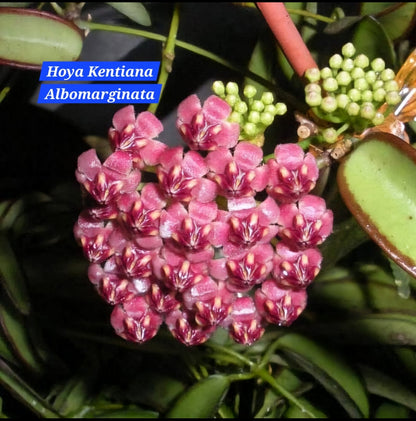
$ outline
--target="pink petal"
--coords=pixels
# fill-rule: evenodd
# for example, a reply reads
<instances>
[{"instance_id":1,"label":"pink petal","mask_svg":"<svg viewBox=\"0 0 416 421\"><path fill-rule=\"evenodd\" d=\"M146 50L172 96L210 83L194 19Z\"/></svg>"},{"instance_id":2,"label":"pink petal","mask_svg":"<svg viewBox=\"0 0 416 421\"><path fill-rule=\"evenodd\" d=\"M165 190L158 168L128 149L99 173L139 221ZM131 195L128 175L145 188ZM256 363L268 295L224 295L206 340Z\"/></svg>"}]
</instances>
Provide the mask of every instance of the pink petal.
<instances>
[{"instance_id":1,"label":"pink petal","mask_svg":"<svg viewBox=\"0 0 416 421\"><path fill-rule=\"evenodd\" d=\"M135 114L134 107L133 105L129 105L117 111L114 115L112 120L113 126L117 131L121 132L127 125L136 123L135 122Z\"/></svg>"},{"instance_id":2,"label":"pink petal","mask_svg":"<svg viewBox=\"0 0 416 421\"><path fill-rule=\"evenodd\" d=\"M161 193L157 184L153 183L146 183L141 191L141 198L142 202L147 209L162 209L166 204L165 200L162 193Z\"/></svg>"},{"instance_id":3,"label":"pink petal","mask_svg":"<svg viewBox=\"0 0 416 421\"><path fill-rule=\"evenodd\" d=\"M228 163L233 160L231 153L227 150L220 149L208 153L205 159L206 163L210 170L216 173L220 174L224 173L225 168Z\"/></svg>"},{"instance_id":4,"label":"pink petal","mask_svg":"<svg viewBox=\"0 0 416 421\"><path fill-rule=\"evenodd\" d=\"M199 178L206 174L208 170L204 159L198 152L194 151L190 151L185 154L182 163L182 167L185 173L186 174L194 178Z\"/></svg>"},{"instance_id":5,"label":"pink petal","mask_svg":"<svg viewBox=\"0 0 416 421\"><path fill-rule=\"evenodd\" d=\"M259 223L264 226L266 225L273 224L277 223L278 217L279 219L280 210L274 199L268 196L258 207Z\"/></svg>"},{"instance_id":6,"label":"pink petal","mask_svg":"<svg viewBox=\"0 0 416 421\"><path fill-rule=\"evenodd\" d=\"M97 173L101 168L101 163L97 156L96 149L89 149L81 154L78 159L77 179L78 179L78 173L81 178L84 174L89 180L95 179L94 178ZM78 180L79 182L85 181L85 176L83 181Z\"/></svg>"},{"instance_id":7,"label":"pink petal","mask_svg":"<svg viewBox=\"0 0 416 421\"><path fill-rule=\"evenodd\" d=\"M220 247L222 246L228 242L229 232L230 228L228 224L224 222L212 222L211 225L212 228L210 233L209 234L209 240L211 244L215 247Z\"/></svg>"},{"instance_id":8,"label":"pink petal","mask_svg":"<svg viewBox=\"0 0 416 421\"><path fill-rule=\"evenodd\" d=\"M136 133L142 137L146 138L151 139L158 136L163 130L163 125L159 119L152 113L147 111L143 111L137 115L136 124L137 124L136 129Z\"/></svg>"},{"instance_id":9,"label":"pink petal","mask_svg":"<svg viewBox=\"0 0 416 421\"><path fill-rule=\"evenodd\" d=\"M232 199L228 199L227 203L228 209L231 212L239 211L244 210L251 209L256 207L256 202L254 198L250 196L251 197L245 197Z\"/></svg>"},{"instance_id":10,"label":"pink petal","mask_svg":"<svg viewBox=\"0 0 416 421\"><path fill-rule=\"evenodd\" d=\"M221 130L215 137L215 142L219 148L223 148L227 149L232 148L237 144L239 138L240 130L240 126L236 123L225 122L221 123L221 127L222 126Z\"/></svg>"},{"instance_id":11,"label":"pink petal","mask_svg":"<svg viewBox=\"0 0 416 421\"><path fill-rule=\"evenodd\" d=\"M165 149L159 156L160 164L167 169L169 169L173 166L176 165L180 165L182 164L183 156L183 147L179 146L178 147L170 148Z\"/></svg>"},{"instance_id":12,"label":"pink petal","mask_svg":"<svg viewBox=\"0 0 416 421\"><path fill-rule=\"evenodd\" d=\"M153 166L159 164L161 154L167 149L167 145L159 141L154 140L150 139L144 147L140 149L140 155L146 165Z\"/></svg>"},{"instance_id":13,"label":"pink petal","mask_svg":"<svg viewBox=\"0 0 416 421\"><path fill-rule=\"evenodd\" d=\"M197 224L202 225L208 224L216 218L218 208L216 202L206 203L201 203L194 200L189 203L188 208L188 212L190 216L194 219Z\"/></svg>"},{"instance_id":14,"label":"pink petal","mask_svg":"<svg viewBox=\"0 0 416 421\"><path fill-rule=\"evenodd\" d=\"M257 167L262 162L263 156L263 152L261 148L251 143L247 142L239 142L235 149L234 153L234 157L239 166L243 170L248 170Z\"/></svg>"},{"instance_id":15,"label":"pink petal","mask_svg":"<svg viewBox=\"0 0 416 421\"><path fill-rule=\"evenodd\" d=\"M227 119L231 112L231 108L229 104L225 101L215 95L210 95L205 101L203 107L203 112L206 117L213 120L223 120Z\"/></svg>"},{"instance_id":16,"label":"pink petal","mask_svg":"<svg viewBox=\"0 0 416 421\"><path fill-rule=\"evenodd\" d=\"M112 171L116 172L125 176L131 172L132 168L132 161L130 156L128 153L121 151L116 151L111 154L105 161L103 165L104 166Z\"/></svg>"},{"instance_id":17,"label":"pink petal","mask_svg":"<svg viewBox=\"0 0 416 421\"><path fill-rule=\"evenodd\" d=\"M267 166L265 165L255 168L255 177L253 181L251 182L251 186L255 191L260 192L266 188L266 187L269 183L270 176L270 172Z\"/></svg>"},{"instance_id":18,"label":"pink petal","mask_svg":"<svg viewBox=\"0 0 416 421\"><path fill-rule=\"evenodd\" d=\"M290 169L296 168L301 165L304 158L305 154L303 150L299 145L292 143L285 144L281 144L277 145L274 151L275 156L276 160L279 164L284 166Z\"/></svg>"},{"instance_id":19,"label":"pink petal","mask_svg":"<svg viewBox=\"0 0 416 421\"><path fill-rule=\"evenodd\" d=\"M197 95L195 94L189 96L180 103L178 107L177 112L178 117L182 122L189 123L192 119L194 115L202 109L200 101Z\"/></svg>"},{"instance_id":20,"label":"pink petal","mask_svg":"<svg viewBox=\"0 0 416 421\"><path fill-rule=\"evenodd\" d=\"M218 185L214 182L207 179L203 178L199 179L197 184L192 190L192 195L194 199L202 203L206 203L214 201L217 195Z\"/></svg>"},{"instance_id":21,"label":"pink petal","mask_svg":"<svg viewBox=\"0 0 416 421\"><path fill-rule=\"evenodd\" d=\"M210 260L209 265L209 272L212 277L218 280L226 280L228 277L228 273L226 265L227 259L223 258L217 258L219 259L214 259Z\"/></svg>"}]
</instances>

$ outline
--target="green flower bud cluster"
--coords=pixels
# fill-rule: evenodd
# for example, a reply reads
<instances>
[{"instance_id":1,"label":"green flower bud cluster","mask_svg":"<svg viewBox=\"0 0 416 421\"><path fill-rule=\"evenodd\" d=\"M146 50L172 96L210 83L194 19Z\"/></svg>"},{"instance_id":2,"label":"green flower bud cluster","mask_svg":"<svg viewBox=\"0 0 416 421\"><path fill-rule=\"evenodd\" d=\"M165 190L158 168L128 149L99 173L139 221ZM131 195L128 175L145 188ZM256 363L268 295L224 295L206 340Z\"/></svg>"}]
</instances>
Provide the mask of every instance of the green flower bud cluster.
<instances>
[{"instance_id":1,"label":"green flower bud cluster","mask_svg":"<svg viewBox=\"0 0 416 421\"><path fill-rule=\"evenodd\" d=\"M262 138L264 132L273 122L276 115L284 115L288 109L284 103L274 103L274 95L270 92L264 92L260 95L257 90L253 85L245 85L241 97L239 88L237 83L233 82L229 82L225 85L220 81L215 81L212 86L213 92L228 103L231 107L232 111L228 120L232 122L240 123L240 140L250 140Z\"/></svg>"},{"instance_id":2,"label":"green flower bud cluster","mask_svg":"<svg viewBox=\"0 0 416 421\"><path fill-rule=\"evenodd\" d=\"M356 49L352 43L347 43L342 48L342 54L335 54L330 57L328 66L321 69L315 68L309 69L305 72L305 76L309 83L305 87L305 100L315 114L320 118L329 122L343 124L347 123L354 132L360 132L369 127L381 124L386 116L401 100L398 83L394 80L396 75L392 69L387 68L383 59L377 58L371 61L365 54L356 54ZM388 104L383 114L379 110L384 103Z\"/></svg>"}]
</instances>

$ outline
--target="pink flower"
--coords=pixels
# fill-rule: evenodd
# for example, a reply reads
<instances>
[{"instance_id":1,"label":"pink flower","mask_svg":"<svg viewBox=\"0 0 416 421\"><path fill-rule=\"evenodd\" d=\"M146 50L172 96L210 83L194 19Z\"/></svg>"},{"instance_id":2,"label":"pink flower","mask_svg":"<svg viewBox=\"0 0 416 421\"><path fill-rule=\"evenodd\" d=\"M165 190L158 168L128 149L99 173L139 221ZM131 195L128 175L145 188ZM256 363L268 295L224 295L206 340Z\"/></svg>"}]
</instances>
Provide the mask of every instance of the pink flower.
<instances>
[{"instance_id":1,"label":"pink flower","mask_svg":"<svg viewBox=\"0 0 416 421\"><path fill-rule=\"evenodd\" d=\"M115 152L108 157L102 165L98 158L95 149L91 149L79 155L78 162L78 167L76 171L76 177L78 181L97 202L102 205L107 205L124 193L130 193L136 190L141 180L141 173L137 170L133 169L132 162L129 155L124 152Z\"/></svg>"},{"instance_id":2,"label":"pink flower","mask_svg":"<svg viewBox=\"0 0 416 421\"><path fill-rule=\"evenodd\" d=\"M268 194L281 203L288 203L295 202L308 193L314 188L319 172L316 161L312 154L304 152L300 146L296 144L281 144L276 146L274 153L275 157L266 163L270 173L270 177L267 189Z\"/></svg>"},{"instance_id":3,"label":"pink flower","mask_svg":"<svg viewBox=\"0 0 416 421\"><path fill-rule=\"evenodd\" d=\"M114 273L107 273L98 263L94 263L89 266L88 272L88 276L91 282L95 287L97 291L103 299L111 305L115 305L131 299L137 294L134 284L124 277L121 277Z\"/></svg>"},{"instance_id":4,"label":"pink flower","mask_svg":"<svg viewBox=\"0 0 416 421\"><path fill-rule=\"evenodd\" d=\"M268 175L267 168L262 164L263 152L261 148L248 142L239 142L236 147L233 154L229 151L217 150L210 152L206 158L207 164L211 172L208 174L209 178L215 181L219 188L219 194L227 198L238 198L246 196L253 196L258 192L263 190L266 186L268 179Z\"/></svg>"},{"instance_id":5,"label":"pink flower","mask_svg":"<svg viewBox=\"0 0 416 421\"><path fill-rule=\"evenodd\" d=\"M183 139L192 150L214 150L220 148L231 148L236 145L239 137L239 125L236 123L231 123L226 121L231 112L231 108L225 101L214 95L207 98L202 107L198 97L194 94L189 96L179 104L178 108L176 125Z\"/></svg>"},{"instance_id":6,"label":"pink flower","mask_svg":"<svg viewBox=\"0 0 416 421\"><path fill-rule=\"evenodd\" d=\"M320 197L312 195L306 195L296 204L285 204L280 207L280 215L278 223L281 227L279 231L279 235L283 241L296 250L302 250L315 247L323 242L332 231L333 221L333 215L332 211L326 209L325 200Z\"/></svg>"},{"instance_id":7,"label":"pink flower","mask_svg":"<svg viewBox=\"0 0 416 421\"><path fill-rule=\"evenodd\" d=\"M150 308L144 297L139 296L115 306L111 315L111 323L117 334L127 340L140 343L147 341L156 335L163 320L161 316Z\"/></svg>"},{"instance_id":8,"label":"pink flower","mask_svg":"<svg viewBox=\"0 0 416 421\"><path fill-rule=\"evenodd\" d=\"M165 321L168 328L174 337L187 346L192 346L199 345L207 341L215 330L217 326L211 326L207 327L198 325L195 320L193 312L187 311L175 310L168 314Z\"/></svg>"},{"instance_id":9,"label":"pink flower","mask_svg":"<svg viewBox=\"0 0 416 421\"><path fill-rule=\"evenodd\" d=\"M314 279L320 271L322 256L318 249L307 249L303 251L292 251L281 241L276 247L276 254L273 260L273 276L279 286L286 287L291 287L296 289L301 288L306 288Z\"/></svg>"},{"instance_id":10,"label":"pink flower","mask_svg":"<svg viewBox=\"0 0 416 421\"><path fill-rule=\"evenodd\" d=\"M166 145L153 139L163 131L163 125L152 113L145 111L140 113L135 118L134 106L128 105L115 113L113 117L113 127L109 129L109 138L114 151L123 151L129 154L135 165L139 168L143 168L147 165L156 165L160 154L166 149Z\"/></svg>"},{"instance_id":11,"label":"pink flower","mask_svg":"<svg viewBox=\"0 0 416 421\"><path fill-rule=\"evenodd\" d=\"M103 221L97 221L90 218L84 213L80 215L74 227L74 237L79 240L82 246L85 257L92 263L99 263L103 262L113 255L115 251L114 247L110 242L110 238L113 234L114 230L114 223L106 223Z\"/></svg>"},{"instance_id":12,"label":"pink flower","mask_svg":"<svg viewBox=\"0 0 416 421\"><path fill-rule=\"evenodd\" d=\"M217 205L214 203L201 203L193 201L188 204L188 211L181 203L175 203L166 210L162 211L160 227L160 236L165 239L165 245L171 245L178 253L182 253L186 258L192 262L200 262L212 258L214 251L210 240L211 222L215 219L217 212Z\"/></svg>"},{"instance_id":13,"label":"pink flower","mask_svg":"<svg viewBox=\"0 0 416 421\"><path fill-rule=\"evenodd\" d=\"M160 161L160 165L157 170L157 174L160 186L166 198L177 201L189 202L192 198L205 203L214 201L216 194L216 188L215 183L208 179L204 178L208 170L203 158L195 151L184 152L182 147L177 147L168 150L161 154Z\"/></svg>"},{"instance_id":14,"label":"pink flower","mask_svg":"<svg viewBox=\"0 0 416 421\"><path fill-rule=\"evenodd\" d=\"M251 297L241 297L236 299L233 303L231 312L225 323L228 327L229 332L231 337L237 342L244 345L251 345L255 342L260 339L264 332L264 329L261 324L261 318L257 310Z\"/></svg>"},{"instance_id":15,"label":"pink flower","mask_svg":"<svg viewBox=\"0 0 416 421\"><path fill-rule=\"evenodd\" d=\"M261 289L257 289L255 293L255 304L259 314L269 322L281 326L289 326L295 321L302 312L306 306L307 301L307 297L305 289L295 290L288 288L281 288L276 285L275 281L271 280L267 280L262 284Z\"/></svg>"}]
</instances>

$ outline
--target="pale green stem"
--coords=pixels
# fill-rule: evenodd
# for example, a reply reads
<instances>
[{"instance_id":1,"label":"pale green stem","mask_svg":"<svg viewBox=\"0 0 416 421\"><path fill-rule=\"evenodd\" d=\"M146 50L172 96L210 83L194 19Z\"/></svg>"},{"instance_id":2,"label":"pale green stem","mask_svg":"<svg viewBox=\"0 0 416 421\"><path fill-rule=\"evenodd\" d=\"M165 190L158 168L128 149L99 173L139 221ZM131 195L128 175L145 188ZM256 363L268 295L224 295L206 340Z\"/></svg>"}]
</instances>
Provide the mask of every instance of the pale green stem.
<instances>
[{"instance_id":1,"label":"pale green stem","mask_svg":"<svg viewBox=\"0 0 416 421\"><path fill-rule=\"evenodd\" d=\"M306 10L302 10L287 8L287 10L289 14L298 15L311 18L320 21L327 23L331 23L335 22L335 19L324 16L323 15L315 14Z\"/></svg>"},{"instance_id":2,"label":"pale green stem","mask_svg":"<svg viewBox=\"0 0 416 421\"><path fill-rule=\"evenodd\" d=\"M242 377L239 375L229 375L230 379L242 380L248 378L258 377L267 383L276 391L300 409L304 414L316 419L314 414L309 411L305 407L294 395L277 383L273 376L270 375L266 369L261 366L264 361L260 364L255 363L246 357L237 352L223 346L207 342L207 345L216 352L225 354L234 357L235 361L239 361L250 367L252 373L248 373ZM213 356L215 359L215 352Z\"/></svg>"},{"instance_id":3,"label":"pale green stem","mask_svg":"<svg viewBox=\"0 0 416 421\"><path fill-rule=\"evenodd\" d=\"M177 47L179 47L199 55L216 62L232 70L247 76L250 79L259 83L269 89L275 90L276 86L271 82L263 78L259 75L244 68L233 64L227 60L209 51L186 42L176 39L175 43ZM167 37L163 35L144 30L106 24L78 20L75 22L81 29L98 30L121 33L125 34L138 36L166 43Z\"/></svg>"},{"instance_id":4,"label":"pale green stem","mask_svg":"<svg viewBox=\"0 0 416 421\"><path fill-rule=\"evenodd\" d=\"M175 3L170 29L164 49L163 49L161 65L158 81L157 83L161 84L161 88L160 99L161 99L168 78L172 70L172 66L175 56L174 52L176 41L177 34L179 26L179 7L178 3ZM155 114L160 102L149 104L148 111L149 111Z\"/></svg>"}]
</instances>

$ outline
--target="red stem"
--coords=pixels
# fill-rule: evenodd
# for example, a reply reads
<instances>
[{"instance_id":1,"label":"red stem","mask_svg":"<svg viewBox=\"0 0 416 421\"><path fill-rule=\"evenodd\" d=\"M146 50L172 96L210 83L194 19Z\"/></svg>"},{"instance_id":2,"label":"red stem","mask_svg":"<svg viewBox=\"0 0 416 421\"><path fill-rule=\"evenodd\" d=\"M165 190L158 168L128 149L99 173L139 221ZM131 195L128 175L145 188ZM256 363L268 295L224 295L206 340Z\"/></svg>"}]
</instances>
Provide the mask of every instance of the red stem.
<instances>
[{"instance_id":1,"label":"red stem","mask_svg":"<svg viewBox=\"0 0 416 421\"><path fill-rule=\"evenodd\" d=\"M273 2L261 2L256 4L262 13L275 36L287 59L298 76L302 77L307 69L318 67L316 63L293 22L290 17L283 3Z\"/></svg>"}]
</instances>

